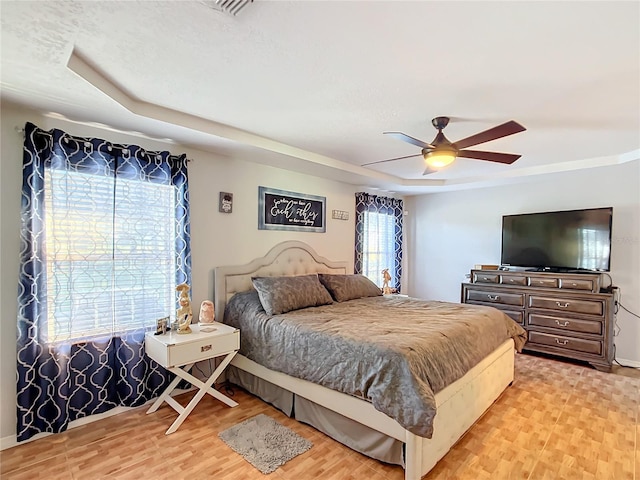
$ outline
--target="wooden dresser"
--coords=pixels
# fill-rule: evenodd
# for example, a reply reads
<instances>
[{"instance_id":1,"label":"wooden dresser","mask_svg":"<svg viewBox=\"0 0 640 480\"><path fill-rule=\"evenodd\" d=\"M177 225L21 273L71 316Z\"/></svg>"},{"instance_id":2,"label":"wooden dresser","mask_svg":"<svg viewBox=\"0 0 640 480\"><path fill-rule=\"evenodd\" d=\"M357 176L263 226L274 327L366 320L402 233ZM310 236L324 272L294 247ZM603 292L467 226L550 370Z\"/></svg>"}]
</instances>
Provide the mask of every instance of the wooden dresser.
<instances>
[{"instance_id":1,"label":"wooden dresser","mask_svg":"<svg viewBox=\"0 0 640 480\"><path fill-rule=\"evenodd\" d=\"M471 270L470 283L462 283L461 303L493 306L503 311L526 329L528 334L525 350L541 352L587 362L597 369L603 371L610 371L614 357L614 299L612 293L600 293L600 274L574 274L520 271L485 270Z\"/></svg>"}]
</instances>

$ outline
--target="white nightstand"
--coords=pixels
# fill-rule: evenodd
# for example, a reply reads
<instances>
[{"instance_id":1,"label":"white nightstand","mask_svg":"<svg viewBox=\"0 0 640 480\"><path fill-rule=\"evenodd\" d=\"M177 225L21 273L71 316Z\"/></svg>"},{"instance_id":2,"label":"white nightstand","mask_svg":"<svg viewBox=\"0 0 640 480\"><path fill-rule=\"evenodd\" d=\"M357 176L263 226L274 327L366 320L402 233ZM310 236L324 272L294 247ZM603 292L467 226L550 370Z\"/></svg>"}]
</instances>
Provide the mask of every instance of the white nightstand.
<instances>
[{"instance_id":1,"label":"white nightstand","mask_svg":"<svg viewBox=\"0 0 640 480\"><path fill-rule=\"evenodd\" d=\"M191 324L192 334L177 334L174 330L160 336L150 332L145 335L145 349L148 356L177 376L148 410L147 414L154 413L164 401L179 413L178 417L166 432L167 435L176 431L206 392L231 407L236 407L237 403L216 390L212 386L215 381L223 372L237 352L240 345L240 330L221 323L214 323L210 326L216 329L211 332L203 332L201 326ZM169 395L176 387L180 379L184 379L200 389L186 407L183 407ZM223 360L211 374L207 381L203 382L189 373L195 362L223 356Z\"/></svg>"}]
</instances>

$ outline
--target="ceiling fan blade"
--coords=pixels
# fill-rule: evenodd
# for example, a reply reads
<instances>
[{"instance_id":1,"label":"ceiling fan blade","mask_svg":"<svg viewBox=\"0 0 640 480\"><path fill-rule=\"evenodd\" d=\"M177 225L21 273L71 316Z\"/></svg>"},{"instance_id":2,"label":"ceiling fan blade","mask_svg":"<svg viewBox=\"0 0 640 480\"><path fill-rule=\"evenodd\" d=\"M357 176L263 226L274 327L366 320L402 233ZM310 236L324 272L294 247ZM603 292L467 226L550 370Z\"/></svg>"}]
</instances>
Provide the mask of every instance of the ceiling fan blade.
<instances>
[{"instance_id":1,"label":"ceiling fan blade","mask_svg":"<svg viewBox=\"0 0 640 480\"><path fill-rule=\"evenodd\" d=\"M401 132L383 132L383 134L389 135L393 137L402 141L407 142L419 147L424 148L436 148L434 146L412 137Z\"/></svg>"},{"instance_id":2,"label":"ceiling fan blade","mask_svg":"<svg viewBox=\"0 0 640 480\"><path fill-rule=\"evenodd\" d=\"M518 154L499 153L497 152L491 152L468 150L460 150L457 156L461 157L488 161L506 164L512 164L522 156Z\"/></svg>"},{"instance_id":3,"label":"ceiling fan blade","mask_svg":"<svg viewBox=\"0 0 640 480\"><path fill-rule=\"evenodd\" d=\"M434 173L438 171L438 169L428 166L424 171L422 175L426 175Z\"/></svg>"},{"instance_id":4,"label":"ceiling fan blade","mask_svg":"<svg viewBox=\"0 0 640 480\"><path fill-rule=\"evenodd\" d=\"M409 158L420 156L423 154L415 154L413 155L412 155L400 157L389 159L372 162L363 164L360 166L365 166L382 163L394 161Z\"/></svg>"},{"instance_id":5,"label":"ceiling fan blade","mask_svg":"<svg viewBox=\"0 0 640 480\"><path fill-rule=\"evenodd\" d=\"M521 132L527 129L515 121L510 121L487 130L455 142L456 148L461 149L487 142Z\"/></svg>"}]
</instances>

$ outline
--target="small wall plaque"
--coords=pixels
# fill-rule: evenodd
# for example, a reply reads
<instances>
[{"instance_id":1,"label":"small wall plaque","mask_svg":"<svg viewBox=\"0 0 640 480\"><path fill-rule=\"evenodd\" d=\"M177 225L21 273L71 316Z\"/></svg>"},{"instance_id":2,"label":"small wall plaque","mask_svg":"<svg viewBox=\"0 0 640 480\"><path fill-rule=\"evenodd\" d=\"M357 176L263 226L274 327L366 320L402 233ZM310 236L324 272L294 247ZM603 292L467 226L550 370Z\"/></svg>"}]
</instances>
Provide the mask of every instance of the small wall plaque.
<instances>
[{"instance_id":1,"label":"small wall plaque","mask_svg":"<svg viewBox=\"0 0 640 480\"><path fill-rule=\"evenodd\" d=\"M332 218L335 219L344 220L348 220L349 218L349 212L345 211L337 210L332 210Z\"/></svg>"},{"instance_id":2,"label":"small wall plaque","mask_svg":"<svg viewBox=\"0 0 640 480\"><path fill-rule=\"evenodd\" d=\"M224 192L220 192L219 197L219 212L224 213L232 213L232 209L233 195L232 193Z\"/></svg>"}]
</instances>

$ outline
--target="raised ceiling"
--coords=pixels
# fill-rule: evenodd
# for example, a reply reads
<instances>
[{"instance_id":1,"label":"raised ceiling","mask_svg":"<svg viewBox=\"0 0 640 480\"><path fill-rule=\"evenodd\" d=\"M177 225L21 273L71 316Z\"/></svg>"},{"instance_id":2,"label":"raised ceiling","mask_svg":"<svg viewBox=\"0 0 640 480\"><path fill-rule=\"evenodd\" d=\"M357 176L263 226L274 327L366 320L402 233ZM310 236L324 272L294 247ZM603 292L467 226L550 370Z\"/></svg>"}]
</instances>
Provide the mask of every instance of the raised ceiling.
<instances>
[{"instance_id":1,"label":"raised ceiling","mask_svg":"<svg viewBox=\"0 0 640 480\"><path fill-rule=\"evenodd\" d=\"M53 1L2 1L0 5L2 51L0 75L3 100L24 104L78 122L97 123L221 154L398 192L415 193L515 181L524 177L639 160L640 156L640 3L628 1L581 2L281 1L254 1L234 16L218 11L214 1ZM452 142L512 119L524 125L528 131L478 146L474 149L523 154L512 166L461 158L439 173L424 177L421 156L362 168L363 163L419 153L418 148L381 134L392 129L429 142L436 136L430 119L440 115L453 117L444 133Z\"/></svg>"}]
</instances>

